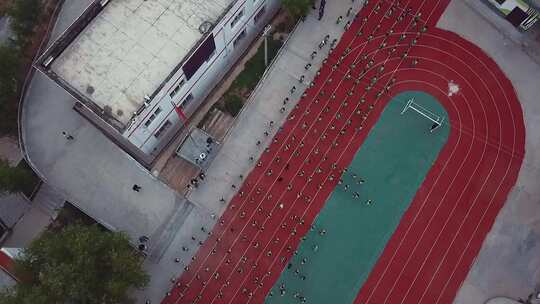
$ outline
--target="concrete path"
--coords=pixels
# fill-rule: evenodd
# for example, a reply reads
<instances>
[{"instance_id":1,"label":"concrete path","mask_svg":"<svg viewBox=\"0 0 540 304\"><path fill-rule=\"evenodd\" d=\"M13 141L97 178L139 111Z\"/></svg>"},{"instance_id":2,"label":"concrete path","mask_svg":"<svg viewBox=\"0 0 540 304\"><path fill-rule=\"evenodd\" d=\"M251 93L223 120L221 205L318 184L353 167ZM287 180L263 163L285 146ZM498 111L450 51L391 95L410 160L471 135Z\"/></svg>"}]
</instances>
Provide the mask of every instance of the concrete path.
<instances>
[{"instance_id":1,"label":"concrete path","mask_svg":"<svg viewBox=\"0 0 540 304\"><path fill-rule=\"evenodd\" d=\"M538 44L525 46L523 41L530 41L526 34L519 33L505 20L495 13L481 1L473 0L453 0L439 22L438 26L455 32L481 47L486 53L494 59L512 82L519 98L524 112L526 131L526 155L517 182L506 203L501 211L478 256L453 303L460 304L483 303L495 296L503 295L512 298L524 298L540 285L540 211L540 188L538 184L540 177L540 159L537 154L540 149L540 105L538 98L540 91L538 84L540 77L540 64L537 60L536 53L540 48Z\"/></svg>"},{"instance_id":2,"label":"concrete path","mask_svg":"<svg viewBox=\"0 0 540 304\"><path fill-rule=\"evenodd\" d=\"M10 21L8 17L6 16L1 16L0 19L0 43L6 43L10 37L12 37L13 34L10 28Z\"/></svg>"}]
</instances>

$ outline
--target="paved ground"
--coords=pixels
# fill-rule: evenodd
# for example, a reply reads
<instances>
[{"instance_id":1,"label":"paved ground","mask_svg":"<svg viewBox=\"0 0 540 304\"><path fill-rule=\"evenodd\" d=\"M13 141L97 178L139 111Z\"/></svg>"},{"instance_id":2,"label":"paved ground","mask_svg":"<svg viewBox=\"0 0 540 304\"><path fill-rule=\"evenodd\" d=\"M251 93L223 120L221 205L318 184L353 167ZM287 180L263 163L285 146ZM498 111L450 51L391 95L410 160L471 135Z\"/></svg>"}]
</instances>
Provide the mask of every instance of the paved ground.
<instances>
[{"instance_id":1,"label":"paved ground","mask_svg":"<svg viewBox=\"0 0 540 304\"><path fill-rule=\"evenodd\" d=\"M501 297L497 297L499 298L494 298L487 301L486 304L517 304L520 303L512 299Z\"/></svg>"},{"instance_id":2,"label":"paved ground","mask_svg":"<svg viewBox=\"0 0 540 304\"><path fill-rule=\"evenodd\" d=\"M11 166L16 166L23 157L16 140L8 136L0 138L0 159L7 160Z\"/></svg>"},{"instance_id":3,"label":"paved ground","mask_svg":"<svg viewBox=\"0 0 540 304\"><path fill-rule=\"evenodd\" d=\"M35 238L39 236L52 221L50 214L39 205L31 205L31 206L13 228L11 233L4 244L4 247L13 248L23 248L29 245Z\"/></svg>"},{"instance_id":4,"label":"paved ground","mask_svg":"<svg viewBox=\"0 0 540 304\"><path fill-rule=\"evenodd\" d=\"M540 79L540 63L535 55L540 48L538 44L531 44L531 39L514 30L510 24L476 0L453 0L437 26L456 32L479 46L494 59L512 82L517 93L523 110L526 128L526 151L524 161L516 184L485 242L455 301L456 304L482 303L495 296L507 296L512 298L525 297L535 288L539 288L540 280L540 215L539 208L540 188L537 183L540 178L540 159L537 154L540 149L540 137L538 133L540 126L540 111L538 79ZM523 42L528 42L529 46L524 46Z\"/></svg>"},{"instance_id":5,"label":"paved ground","mask_svg":"<svg viewBox=\"0 0 540 304\"><path fill-rule=\"evenodd\" d=\"M49 183L69 200L78 204L81 208L102 218L114 228L128 231L134 238L142 234L161 234L145 266L153 273L158 273L148 290L138 295L141 300L151 298L153 303L157 303L171 286L170 278L181 271L184 261L189 260L201 241L206 238L206 231L213 225L212 213L221 214L226 206L218 201L222 197L228 200L235 191L230 185L240 185L240 175L246 176L254 164L249 162L249 155L257 159L263 149L254 145L257 140L262 140L261 148L269 142L263 133L267 129L272 135L276 130L267 124L272 120L279 126L286 115L280 115L278 110L291 84L297 82L300 75L305 73L308 81L318 67L322 56L317 56L314 66L306 73L303 68L310 56L304 50L313 48L327 32L334 38L342 29L333 25L334 20L350 2L342 0L326 4L328 18L322 24L309 17L274 67L275 72L268 75L268 80L255 96L261 103L250 102L217 158L208 172L207 182L189 196L195 205L181 202L173 192L153 178L86 121L71 110L73 100L44 76L37 74L30 87L24 110L24 136L30 158ZM527 153L518 184L510 199L519 203L507 204L486 243L456 303L479 303L497 293L522 295L529 290L537 276L538 262L533 254L538 251L537 238L538 228L532 229L516 224L525 222L538 227L538 213L534 201L540 196L535 186L540 166L531 153ZM528 132L538 125L540 109L535 97L539 94L535 80L540 79L538 66L529 64L531 59L521 51L521 46L506 42L498 31L467 8L455 8L463 1L454 0L440 24L451 27L484 48L494 58L513 81L524 108ZM89 1L66 1L55 30L56 35L64 29ZM527 135L527 149L534 152L539 146L538 137ZM76 141L66 143L59 134L63 129L75 135ZM133 182L144 186L139 196L130 191ZM494 268L494 264L501 265L501 258L508 267ZM175 263L173 256L178 256L183 263ZM504 277L513 272L512 281ZM517 259L518 254L523 254L526 259ZM302 90L297 86L296 99ZM197 239L191 243L191 236Z\"/></svg>"},{"instance_id":6,"label":"paved ground","mask_svg":"<svg viewBox=\"0 0 540 304\"><path fill-rule=\"evenodd\" d=\"M0 271L0 290L1 292L4 288L8 288L14 286L16 283L16 281L9 275L1 270Z\"/></svg>"},{"instance_id":7,"label":"paved ground","mask_svg":"<svg viewBox=\"0 0 540 304\"><path fill-rule=\"evenodd\" d=\"M111 108L111 115L124 125L128 125L133 113L143 104L145 95L151 95L161 84L178 63L188 54L202 36L198 26L205 21L214 23L233 1L229 0L218 0L201 2L194 0L185 0L180 3L168 1L155 1L150 3L140 0L111 1L97 18L93 19L69 46L52 62L51 69L84 96L90 99L102 109Z\"/></svg>"},{"instance_id":8,"label":"paved ground","mask_svg":"<svg viewBox=\"0 0 540 304\"><path fill-rule=\"evenodd\" d=\"M5 246L15 248L23 248L28 246L32 240L39 236L53 220L64 203L64 198L53 188L47 184L42 184L40 188L32 200L32 202L27 202L28 206L27 210L17 222L8 238L6 239Z\"/></svg>"}]
</instances>

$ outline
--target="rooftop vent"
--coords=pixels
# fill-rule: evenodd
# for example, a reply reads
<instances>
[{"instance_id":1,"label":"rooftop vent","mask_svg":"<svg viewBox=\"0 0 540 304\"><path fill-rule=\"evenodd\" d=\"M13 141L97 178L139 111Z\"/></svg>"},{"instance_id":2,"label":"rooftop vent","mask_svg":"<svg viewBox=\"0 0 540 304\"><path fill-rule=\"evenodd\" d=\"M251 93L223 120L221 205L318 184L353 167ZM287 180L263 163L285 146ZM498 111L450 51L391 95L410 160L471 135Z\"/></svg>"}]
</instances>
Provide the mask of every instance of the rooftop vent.
<instances>
[{"instance_id":1,"label":"rooftop vent","mask_svg":"<svg viewBox=\"0 0 540 304\"><path fill-rule=\"evenodd\" d=\"M201 34L205 34L212 28L213 24L209 21L205 21L199 26L199 30Z\"/></svg>"}]
</instances>

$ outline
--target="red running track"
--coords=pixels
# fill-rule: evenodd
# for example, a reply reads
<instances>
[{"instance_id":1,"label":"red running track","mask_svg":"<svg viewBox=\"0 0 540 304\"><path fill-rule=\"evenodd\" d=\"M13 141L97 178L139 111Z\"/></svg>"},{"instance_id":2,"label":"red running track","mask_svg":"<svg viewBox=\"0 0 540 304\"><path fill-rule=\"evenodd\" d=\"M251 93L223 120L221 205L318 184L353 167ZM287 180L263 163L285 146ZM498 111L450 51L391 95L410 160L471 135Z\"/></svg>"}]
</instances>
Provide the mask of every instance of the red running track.
<instances>
[{"instance_id":1,"label":"red running track","mask_svg":"<svg viewBox=\"0 0 540 304\"><path fill-rule=\"evenodd\" d=\"M449 139L357 297L355 303L451 303L497 214L516 180L524 153L524 128L521 108L511 84L494 62L478 48L454 34L434 27L450 0L372 1L360 11L334 51L330 55L313 83L291 112L287 120L229 205L210 235L162 303L262 303L292 254L335 186L343 169L349 164L387 103L394 96L405 90L420 90L432 94L446 107L451 125ZM450 81L459 86L459 91L452 95L448 94Z\"/></svg>"}]
</instances>

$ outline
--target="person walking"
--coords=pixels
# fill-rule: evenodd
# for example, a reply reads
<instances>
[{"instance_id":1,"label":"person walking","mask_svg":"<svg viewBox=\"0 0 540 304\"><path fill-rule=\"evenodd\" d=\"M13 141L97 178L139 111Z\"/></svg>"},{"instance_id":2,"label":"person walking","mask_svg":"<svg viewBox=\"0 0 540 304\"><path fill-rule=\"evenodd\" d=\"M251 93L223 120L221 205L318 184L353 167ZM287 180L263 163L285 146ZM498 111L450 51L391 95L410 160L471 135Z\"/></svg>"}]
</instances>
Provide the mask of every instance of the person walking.
<instances>
[{"instance_id":1,"label":"person walking","mask_svg":"<svg viewBox=\"0 0 540 304\"><path fill-rule=\"evenodd\" d=\"M322 20L322 19L324 15L325 4L326 2L325 0L321 0L320 6L319 9L319 14L318 19L319 21Z\"/></svg>"},{"instance_id":2,"label":"person walking","mask_svg":"<svg viewBox=\"0 0 540 304\"><path fill-rule=\"evenodd\" d=\"M74 140L74 137L70 134L65 131L62 131L62 134L66 139L67 140L69 141Z\"/></svg>"}]
</instances>

